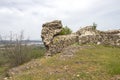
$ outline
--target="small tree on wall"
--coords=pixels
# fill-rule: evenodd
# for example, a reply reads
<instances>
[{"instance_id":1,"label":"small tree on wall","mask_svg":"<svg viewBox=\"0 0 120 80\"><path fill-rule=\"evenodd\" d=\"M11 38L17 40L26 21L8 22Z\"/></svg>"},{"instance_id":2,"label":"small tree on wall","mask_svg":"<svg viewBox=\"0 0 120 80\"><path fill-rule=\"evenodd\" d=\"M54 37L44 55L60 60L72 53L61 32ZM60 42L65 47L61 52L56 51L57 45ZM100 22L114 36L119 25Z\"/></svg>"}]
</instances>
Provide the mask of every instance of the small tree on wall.
<instances>
[{"instance_id":1,"label":"small tree on wall","mask_svg":"<svg viewBox=\"0 0 120 80\"><path fill-rule=\"evenodd\" d=\"M94 22L93 21L93 25L92 25L94 30L96 30L97 26L98 25Z\"/></svg>"},{"instance_id":2,"label":"small tree on wall","mask_svg":"<svg viewBox=\"0 0 120 80\"><path fill-rule=\"evenodd\" d=\"M65 35L73 33L72 32L72 30L66 26L64 28L63 26L61 33L60 31L60 35Z\"/></svg>"}]
</instances>

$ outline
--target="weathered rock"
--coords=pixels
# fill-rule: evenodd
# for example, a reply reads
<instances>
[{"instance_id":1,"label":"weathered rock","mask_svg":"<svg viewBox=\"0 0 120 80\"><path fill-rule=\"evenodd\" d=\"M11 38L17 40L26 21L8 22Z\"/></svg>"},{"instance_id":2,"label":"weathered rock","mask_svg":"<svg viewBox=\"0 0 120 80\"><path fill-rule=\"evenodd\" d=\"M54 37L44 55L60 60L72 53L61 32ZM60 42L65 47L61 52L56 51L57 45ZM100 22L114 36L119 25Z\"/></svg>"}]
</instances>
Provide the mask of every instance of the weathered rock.
<instances>
[{"instance_id":1,"label":"weathered rock","mask_svg":"<svg viewBox=\"0 0 120 80\"><path fill-rule=\"evenodd\" d=\"M120 46L120 36L116 35L112 35L106 34L107 35L102 34L104 35L92 35L80 36L79 39L79 44L85 44L90 43L95 44L93 43L98 44L109 45L116 46Z\"/></svg>"},{"instance_id":2,"label":"weathered rock","mask_svg":"<svg viewBox=\"0 0 120 80\"><path fill-rule=\"evenodd\" d=\"M115 30L103 31L95 30L92 26L89 26L82 28L75 33L79 35L79 40L78 38L79 44L85 44L89 43L102 44L107 45L120 46L120 30Z\"/></svg>"},{"instance_id":3,"label":"weathered rock","mask_svg":"<svg viewBox=\"0 0 120 80\"><path fill-rule=\"evenodd\" d=\"M120 30L110 30L106 31L101 31L102 34L113 34L111 35L116 34L120 34Z\"/></svg>"},{"instance_id":4,"label":"weathered rock","mask_svg":"<svg viewBox=\"0 0 120 80\"><path fill-rule=\"evenodd\" d=\"M78 42L78 36L74 34L69 34L71 35L61 35L54 37L53 42L52 40L52 44L50 44L48 53L53 53L51 54L59 53L66 47L77 42Z\"/></svg>"},{"instance_id":5,"label":"weathered rock","mask_svg":"<svg viewBox=\"0 0 120 80\"><path fill-rule=\"evenodd\" d=\"M96 30L91 26L87 26L83 28L82 28L75 33L78 34L80 36L93 35L98 35L99 33L100 32Z\"/></svg>"},{"instance_id":6,"label":"weathered rock","mask_svg":"<svg viewBox=\"0 0 120 80\"><path fill-rule=\"evenodd\" d=\"M48 46L52 41L52 40L54 37L55 36L59 33L61 32L62 28L62 26L61 21L57 20L54 21L50 22L49 22L42 25L43 29L42 30L41 36L45 46L48 48Z\"/></svg>"},{"instance_id":7,"label":"weathered rock","mask_svg":"<svg viewBox=\"0 0 120 80\"><path fill-rule=\"evenodd\" d=\"M63 48L64 48L76 42L78 42L78 38L77 34L63 35L59 35L59 33L60 33L62 29L62 25L61 21L57 20L43 24L42 35L41 36L45 46L46 46L47 50L46 55L50 55L61 52Z\"/></svg>"}]
</instances>

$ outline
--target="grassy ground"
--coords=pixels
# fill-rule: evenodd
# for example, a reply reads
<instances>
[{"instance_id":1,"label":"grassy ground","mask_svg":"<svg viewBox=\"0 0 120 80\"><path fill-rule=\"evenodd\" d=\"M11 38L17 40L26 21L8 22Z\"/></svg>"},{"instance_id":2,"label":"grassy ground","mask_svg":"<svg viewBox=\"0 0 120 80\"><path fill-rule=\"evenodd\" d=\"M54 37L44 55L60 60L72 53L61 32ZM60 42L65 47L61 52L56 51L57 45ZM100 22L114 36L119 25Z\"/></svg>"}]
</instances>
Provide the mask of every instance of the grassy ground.
<instances>
[{"instance_id":1,"label":"grassy ground","mask_svg":"<svg viewBox=\"0 0 120 80\"><path fill-rule=\"evenodd\" d=\"M25 70L18 74L13 75L11 80L110 80L116 75L120 75L120 48L111 47L97 46L96 45L91 48L85 49L80 50L71 57L67 57L65 58L61 57L61 53L49 58L45 58L39 59L37 62L42 65L41 66L37 66L27 70Z\"/></svg>"}]
</instances>

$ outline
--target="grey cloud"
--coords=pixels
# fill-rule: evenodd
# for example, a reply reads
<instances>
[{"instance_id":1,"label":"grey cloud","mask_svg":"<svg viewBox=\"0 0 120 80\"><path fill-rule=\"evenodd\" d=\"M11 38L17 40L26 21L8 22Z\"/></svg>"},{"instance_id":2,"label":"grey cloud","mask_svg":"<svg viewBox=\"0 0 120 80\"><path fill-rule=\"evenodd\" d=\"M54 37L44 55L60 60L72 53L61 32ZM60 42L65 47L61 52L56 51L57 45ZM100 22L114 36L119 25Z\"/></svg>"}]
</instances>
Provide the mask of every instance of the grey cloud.
<instances>
[{"instance_id":1,"label":"grey cloud","mask_svg":"<svg viewBox=\"0 0 120 80\"><path fill-rule=\"evenodd\" d=\"M40 35L42 27L41 27L43 23L56 19L58 19L62 20L64 26L65 25L66 25L75 31L77 30L81 27L88 25L92 25L93 22L95 22L98 24L98 28L104 30L111 29L115 29L120 28L119 25L120 25L119 20L120 22L120 4L119 6L120 1L118 0L94 0L88 1L90 5L88 6L87 1L87 0L81 0L82 3L82 1L83 1L86 6L82 5L81 3L79 4L80 0L74 0L73 5L72 2L72 0L70 0L71 2L70 2L71 4L69 4L69 0L4 0L0 0L0 34L6 33L6 34L10 31L16 32L20 32L20 30L24 30L25 32L25 36L30 36L30 38L35 39L40 39ZM81 4L82 6L81 8ZM2 10L4 11L1 11Z\"/></svg>"}]
</instances>

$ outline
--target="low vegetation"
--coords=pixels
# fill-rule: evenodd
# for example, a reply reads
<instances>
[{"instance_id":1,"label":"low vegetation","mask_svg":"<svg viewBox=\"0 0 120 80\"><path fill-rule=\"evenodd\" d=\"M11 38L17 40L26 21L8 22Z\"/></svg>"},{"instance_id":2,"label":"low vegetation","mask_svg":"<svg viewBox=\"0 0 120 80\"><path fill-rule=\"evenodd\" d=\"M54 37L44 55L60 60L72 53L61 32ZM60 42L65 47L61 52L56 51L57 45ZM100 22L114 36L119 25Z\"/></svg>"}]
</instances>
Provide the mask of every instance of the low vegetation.
<instances>
[{"instance_id":1,"label":"low vegetation","mask_svg":"<svg viewBox=\"0 0 120 80\"><path fill-rule=\"evenodd\" d=\"M7 71L11 68L19 66L33 59L39 58L43 56L44 56L45 51L45 47L44 47L40 45L39 46L33 45L28 45L27 42L24 42L23 44L23 34L21 34L19 38L18 38L13 41L12 36L10 37L10 41L9 39L6 43L4 39L3 41L1 37L0 41L4 43L1 44L4 46L0 47L0 78L1 80L1 75L5 75Z\"/></svg>"},{"instance_id":2,"label":"low vegetation","mask_svg":"<svg viewBox=\"0 0 120 80\"><path fill-rule=\"evenodd\" d=\"M29 46L25 48L23 49L25 50L22 50L21 54L16 52L17 53L12 54L10 53L0 53L0 75L4 74L7 70L13 67L22 65L22 64L27 62L33 59L35 59L43 57L45 52L45 48L43 47L37 46L39 47L33 46Z\"/></svg>"},{"instance_id":3,"label":"low vegetation","mask_svg":"<svg viewBox=\"0 0 120 80\"><path fill-rule=\"evenodd\" d=\"M69 27L65 26L66 27L63 27L61 32L59 34L61 35L65 35L73 33L72 32L72 31Z\"/></svg>"},{"instance_id":4,"label":"low vegetation","mask_svg":"<svg viewBox=\"0 0 120 80\"><path fill-rule=\"evenodd\" d=\"M92 26L95 31L97 28L97 24L94 22Z\"/></svg>"},{"instance_id":5,"label":"low vegetation","mask_svg":"<svg viewBox=\"0 0 120 80\"><path fill-rule=\"evenodd\" d=\"M37 61L41 66L30 68L32 69L22 71L22 72L13 76L14 80L112 80L110 79L116 80L112 78L117 75L120 75L120 56L120 48L112 47L107 47L99 45L91 45L90 48L85 48L81 49L71 57L64 57L60 54L63 54L61 53L49 58L42 58ZM80 46L78 45L77 45L75 46ZM23 64L22 66L24 66Z\"/></svg>"}]
</instances>

